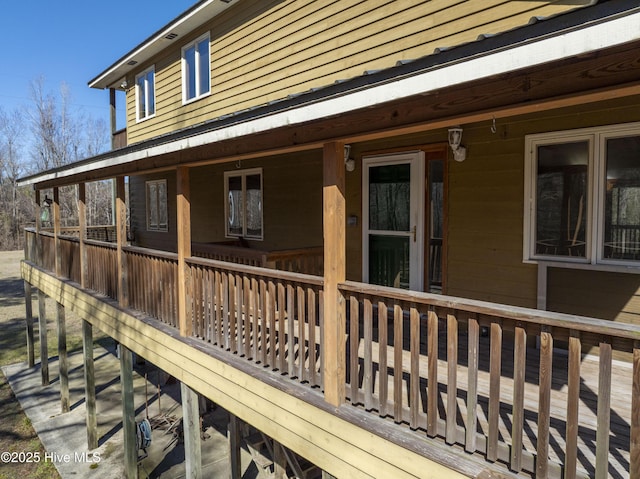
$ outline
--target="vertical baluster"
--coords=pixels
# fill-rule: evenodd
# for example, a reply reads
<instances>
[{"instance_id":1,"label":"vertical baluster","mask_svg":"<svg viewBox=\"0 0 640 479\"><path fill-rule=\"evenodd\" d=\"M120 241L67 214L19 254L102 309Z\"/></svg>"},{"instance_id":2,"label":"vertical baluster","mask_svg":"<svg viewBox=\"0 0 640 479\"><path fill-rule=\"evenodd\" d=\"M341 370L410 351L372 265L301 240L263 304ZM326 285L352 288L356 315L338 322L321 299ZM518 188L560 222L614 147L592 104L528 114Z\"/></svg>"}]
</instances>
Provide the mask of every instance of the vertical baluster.
<instances>
[{"instance_id":1,"label":"vertical baluster","mask_svg":"<svg viewBox=\"0 0 640 479\"><path fill-rule=\"evenodd\" d=\"M282 282L278 282L277 286L278 298L278 342L279 366L280 371L283 373L287 372L286 349L286 305L285 301L286 297L284 284Z\"/></svg>"},{"instance_id":2,"label":"vertical baluster","mask_svg":"<svg viewBox=\"0 0 640 479\"><path fill-rule=\"evenodd\" d=\"M401 305L395 302L394 307L394 392L394 419L396 423L401 423L403 415L402 413L403 407L402 401L403 379L403 366L402 362L403 342L403 311Z\"/></svg>"},{"instance_id":3,"label":"vertical baluster","mask_svg":"<svg viewBox=\"0 0 640 479\"><path fill-rule=\"evenodd\" d=\"M228 287L228 295L225 295L225 299L228 309L229 332L230 344L230 348L231 352L236 353L238 352L238 338L237 340L238 332L237 317L236 313L237 307L237 294L235 280L235 276L227 270L223 271L223 273L226 278L226 282Z\"/></svg>"},{"instance_id":4,"label":"vertical baluster","mask_svg":"<svg viewBox=\"0 0 640 479\"><path fill-rule=\"evenodd\" d=\"M566 423L566 453L564 471L566 479L576 479L578 440L578 425L579 411L580 389L581 344L578 331L571 331L569 341L568 364L568 385L567 400Z\"/></svg>"},{"instance_id":5,"label":"vertical baluster","mask_svg":"<svg viewBox=\"0 0 640 479\"><path fill-rule=\"evenodd\" d=\"M316 336L316 294L312 287L307 287L307 304L309 333L308 341L309 363L309 381L312 387L313 386L317 385L317 365Z\"/></svg>"},{"instance_id":6,"label":"vertical baluster","mask_svg":"<svg viewBox=\"0 0 640 479\"><path fill-rule=\"evenodd\" d=\"M431 437L437 436L438 422L438 331L438 317L434 310L428 312L427 336L428 346L428 357L427 400L427 434Z\"/></svg>"},{"instance_id":7,"label":"vertical baluster","mask_svg":"<svg viewBox=\"0 0 640 479\"><path fill-rule=\"evenodd\" d=\"M379 366L379 415L384 418L387 414L388 390L388 363L387 359L388 341L388 313L386 305L382 300L378 300L378 318Z\"/></svg>"},{"instance_id":8,"label":"vertical baluster","mask_svg":"<svg viewBox=\"0 0 640 479\"><path fill-rule=\"evenodd\" d=\"M350 341L350 370L351 400L352 404L358 404L360 400L359 397L359 345L360 341L359 334L359 304L358 297L352 293L350 297L350 329L349 333Z\"/></svg>"},{"instance_id":9,"label":"vertical baluster","mask_svg":"<svg viewBox=\"0 0 640 479\"><path fill-rule=\"evenodd\" d=\"M363 300L363 327L364 331L363 340L364 354L363 371L363 385L365 410L372 410L373 396L373 362L372 358L373 318L372 305L370 297L366 296Z\"/></svg>"},{"instance_id":10,"label":"vertical baluster","mask_svg":"<svg viewBox=\"0 0 640 479\"><path fill-rule=\"evenodd\" d=\"M513 411L512 436L511 462L510 466L513 471L518 472L522 469L523 434L524 418L524 394L526 363L526 332L522 325L517 325L515 331L514 344Z\"/></svg>"},{"instance_id":11,"label":"vertical baluster","mask_svg":"<svg viewBox=\"0 0 640 479\"><path fill-rule=\"evenodd\" d=\"M631 417L630 446L630 478L640 477L640 341L634 341L633 350L632 394Z\"/></svg>"},{"instance_id":12,"label":"vertical baluster","mask_svg":"<svg viewBox=\"0 0 640 479\"><path fill-rule=\"evenodd\" d=\"M243 334L244 355L247 359L251 357L251 302L251 279L247 276L242 277L243 287L242 306L240 310L242 314Z\"/></svg>"},{"instance_id":13,"label":"vertical baluster","mask_svg":"<svg viewBox=\"0 0 640 479\"><path fill-rule=\"evenodd\" d=\"M296 288L297 296L298 336L298 356L299 360L298 369L298 376L300 381L303 381L307 379L307 375L305 371L306 357L307 357L306 350L306 336L305 331L307 323L306 313L305 298L304 290L299 283Z\"/></svg>"},{"instance_id":14,"label":"vertical baluster","mask_svg":"<svg viewBox=\"0 0 640 479\"><path fill-rule=\"evenodd\" d=\"M267 341L268 319L268 302L269 304L267 288L265 279L261 277L259 283L260 293L259 297L260 325L260 338L261 360L263 365L268 364L268 350Z\"/></svg>"},{"instance_id":15,"label":"vertical baluster","mask_svg":"<svg viewBox=\"0 0 640 479\"><path fill-rule=\"evenodd\" d=\"M540 336L540 355L539 378L539 401L537 455L536 464L536 471L537 477L544 478L548 477L549 467L549 461L548 457L549 453L550 417L550 399L552 379L553 338L549 327L543 327Z\"/></svg>"},{"instance_id":16,"label":"vertical baluster","mask_svg":"<svg viewBox=\"0 0 640 479\"><path fill-rule=\"evenodd\" d=\"M276 315L276 287L274 282L270 279L268 282L268 289L267 316L269 327L269 341L270 367L273 369L277 368L277 362L276 364L277 356L276 354L277 350L277 338Z\"/></svg>"},{"instance_id":17,"label":"vertical baluster","mask_svg":"<svg viewBox=\"0 0 640 479\"><path fill-rule=\"evenodd\" d=\"M244 335L243 326L243 300L244 296L243 291L243 281L240 274L234 274L235 295L234 299L235 305L235 324L236 330L235 334L236 342L236 350L238 354L243 354L243 339Z\"/></svg>"},{"instance_id":18,"label":"vertical baluster","mask_svg":"<svg viewBox=\"0 0 640 479\"><path fill-rule=\"evenodd\" d=\"M610 433L610 421L611 411L610 407L611 397L612 348L609 338L607 340L600 343L599 364L598 398L597 407L596 455L596 479L603 479L608 477L608 464Z\"/></svg>"},{"instance_id":19,"label":"vertical baluster","mask_svg":"<svg viewBox=\"0 0 640 479\"><path fill-rule=\"evenodd\" d=\"M252 354L253 361L259 361L259 347L260 337L259 314L259 294L257 278L253 277L251 279L251 293L250 297L251 299L249 308L251 323L251 340L253 353Z\"/></svg>"},{"instance_id":20,"label":"vertical baluster","mask_svg":"<svg viewBox=\"0 0 640 479\"><path fill-rule=\"evenodd\" d=\"M224 335L224 348L230 351L233 347L233 337L234 331L231 318L231 303L230 299L232 296L232 289L228 274L223 271L216 270L216 274L220 282L220 292L221 296L219 299L221 308L222 320Z\"/></svg>"},{"instance_id":21,"label":"vertical baluster","mask_svg":"<svg viewBox=\"0 0 640 479\"><path fill-rule=\"evenodd\" d=\"M477 393L478 377L479 355L479 325L476 317L473 314L468 321L468 380L467 403L467 423L465 447L465 451L473 453L477 448Z\"/></svg>"},{"instance_id":22,"label":"vertical baluster","mask_svg":"<svg viewBox=\"0 0 640 479\"><path fill-rule=\"evenodd\" d=\"M411 304L410 309L410 331L409 335L410 341L410 394L409 398L410 412L410 427L415 429L419 426L418 421L421 410L420 391L420 373L419 369L420 347L420 317L419 312L415 304Z\"/></svg>"},{"instance_id":23,"label":"vertical baluster","mask_svg":"<svg viewBox=\"0 0 640 479\"><path fill-rule=\"evenodd\" d=\"M490 380L488 429L487 458L490 461L497 461L498 451L500 404L501 357L502 351L502 327L497 321L491 323L490 333L491 335L490 360Z\"/></svg>"},{"instance_id":24,"label":"vertical baluster","mask_svg":"<svg viewBox=\"0 0 640 479\"><path fill-rule=\"evenodd\" d=\"M452 444L456 441L457 407L457 375L458 353L458 320L454 314L447 314L447 398L445 439L448 444Z\"/></svg>"},{"instance_id":25,"label":"vertical baluster","mask_svg":"<svg viewBox=\"0 0 640 479\"><path fill-rule=\"evenodd\" d=\"M324 356L323 352L324 340L324 290L320 289L318 293L318 320L320 335L319 349L320 359L319 369L320 371L320 383L319 385L322 389L324 386ZM344 332L346 336L346 331L344 331Z\"/></svg>"},{"instance_id":26,"label":"vertical baluster","mask_svg":"<svg viewBox=\"0 0 640 479\"><path fill-rule=\"evenodd\" d=\"M293 284L287 284L287 309L288 323L287 334L288 356L288 371L291 377L294 377L296 373L295 368L296 351L295 350L295 341L296 337L295 332L296 312L295 307L295 298Z\"/></svg>"}]
</instances>

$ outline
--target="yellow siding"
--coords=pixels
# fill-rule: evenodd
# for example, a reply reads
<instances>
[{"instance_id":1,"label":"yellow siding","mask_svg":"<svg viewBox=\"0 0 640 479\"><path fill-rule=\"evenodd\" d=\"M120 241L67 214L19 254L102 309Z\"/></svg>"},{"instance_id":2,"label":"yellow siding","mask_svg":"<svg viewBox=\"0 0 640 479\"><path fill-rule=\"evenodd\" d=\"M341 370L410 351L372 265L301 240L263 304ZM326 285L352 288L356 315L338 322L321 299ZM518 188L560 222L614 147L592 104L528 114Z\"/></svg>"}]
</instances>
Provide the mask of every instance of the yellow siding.
<instances>
[{"instance_id":1,"label":"yellow siding","mask_svg":"<svg viewBox=\"0 0 640 479\"><path fill-rule=\"evenodd\" d=\"M430 54L438 47L448 47L475 40L481 34L502 32L527 23L532 16L549 16L590 2L585 0L573 2L559 1L453 1L435 0L418 2L409 0L379 1L348 0L329 2L300 1L260 2L254 0L241 3L190 36L176 39L173 46L147 64L141 64L139 72L154 63L156 70L156 117L139 123L135 119L135 88L128 89L127 100L129 143L133 143L230 113L284 98L288 95L331 84L335 81L361 75L364 71L391 67L399 60L414 59ZM180 58L181 47L206 31L210 31L212 63L212 95L187 105L182 105Z\"/></svg>"}]
</instances>

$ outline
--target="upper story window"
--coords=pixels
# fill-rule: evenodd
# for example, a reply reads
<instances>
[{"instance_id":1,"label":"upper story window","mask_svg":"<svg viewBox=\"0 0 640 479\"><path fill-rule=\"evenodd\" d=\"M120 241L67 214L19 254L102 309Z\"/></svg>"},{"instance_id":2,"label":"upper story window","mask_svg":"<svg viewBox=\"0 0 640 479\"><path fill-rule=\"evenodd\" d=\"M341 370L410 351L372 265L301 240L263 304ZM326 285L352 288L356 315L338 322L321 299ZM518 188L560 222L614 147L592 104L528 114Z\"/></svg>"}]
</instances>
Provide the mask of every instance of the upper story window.
<instances>
[{"instance_id":1,"label":"upper story window","mask_svg":"<svg viewBox=\"0 0 640 479\"><path fill-rule=\"evenodd\" d=\"M151 117L155 115L155 71L153 66L137 76L136 77L136 114L137 122Z\"/></svg>"},{"instance_id":2,"label":"upper story window","mask_svg":"<svg viewBox=\"0 0 640 479\"><path fill-rule=\"evenodd\" d=\"M225 172L225 195L226 199L225 210L227 220L226 225L226 237L241 237L255 239L263 239L263 217L262 172L260 168L240 171Z\"/></svg>"},{"instance_id":3,"label":"upper story window","mask_svg":"<svg viewBox=\"0 0 640 479\"><path fill-rule=\"evenodd\" d=\"M146 206L147 230L152 231L160 231L164 232L168 231L167 196L167 182L164 178L163 180L146 181Z\"/></svg>"},{"instance_id":4,"label":"upper story window","mask_svg":"<svg viewBox=\"0 0 640 479\"><path fill-rule=\"evenodd\" d=\"M210 56L210 38L208 33L182 48L182 56L183 104L210 94L211 77Z\"/></svg>"},{"instance_id":5,"label":"upper story window","mask_svg":"<svg viewBox=\"0 0 640 479\"><path fill-rule=\"evenodd\" d=\"M566 261L599 264L622 264L640 266L640 123L581 130L533 135L526 137L525 182L524 260Z\"/></svg>"}]
</instances>

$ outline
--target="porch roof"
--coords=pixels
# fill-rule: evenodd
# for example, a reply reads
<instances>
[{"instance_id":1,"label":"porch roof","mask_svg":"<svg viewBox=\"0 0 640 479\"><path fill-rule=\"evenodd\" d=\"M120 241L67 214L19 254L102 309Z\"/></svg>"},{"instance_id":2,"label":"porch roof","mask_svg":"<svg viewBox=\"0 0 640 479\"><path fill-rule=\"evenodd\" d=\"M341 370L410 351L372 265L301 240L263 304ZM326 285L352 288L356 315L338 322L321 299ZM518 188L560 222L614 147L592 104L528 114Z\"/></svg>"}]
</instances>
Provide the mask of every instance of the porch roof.
<instances>
[{"instance_id":1,"label":"porch roof","mask_svg":"<svg viewBox=\"0 0 640 479\"><path fill-rule=\"evenodd\" d=\"M467 88L471 83L521 71L527 68L559 63L564 60L640 41L640 8L635 0L610 0L542 20L535 19L527 25L495 36L482 36L477 41L447 49L438 49L434 53L410 62L400 62L392 68L371 72L324 87L229 115L213 119L191 127L20 179L19 184L40 187L68 184L136 173L149 168L140 164L145 160L173 155L173 166L181 163L181 153L187 150L228 141L240 140L249 136L347 114L412 98L436 93L446 88ZM349 141L350 137L338 138L334 136L325 139ZM454 118L449 120L450 125L457 123ZM438 126L447 127L446 121Z\"/></svg>"}]
</instances>

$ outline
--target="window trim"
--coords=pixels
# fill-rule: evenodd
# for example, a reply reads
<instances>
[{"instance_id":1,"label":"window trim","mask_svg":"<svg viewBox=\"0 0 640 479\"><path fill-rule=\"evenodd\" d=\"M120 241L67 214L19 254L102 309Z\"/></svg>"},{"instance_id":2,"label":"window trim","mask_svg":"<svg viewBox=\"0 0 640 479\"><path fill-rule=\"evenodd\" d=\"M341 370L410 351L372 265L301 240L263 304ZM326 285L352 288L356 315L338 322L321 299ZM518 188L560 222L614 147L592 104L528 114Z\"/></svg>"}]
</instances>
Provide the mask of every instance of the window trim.
<instances>
[{"instance_id":1,"label":"window trim","mask_svg":"<svg viewBox=\"0 0 640 479\"><path fill-rule=\"evenodd\" d=\"M135 76L135 96L136 122L141 122L149 119L155 117L157 108L156 101L156 86L155 65L152 66ZM140 89L138 81L141 77L145 77L145 86L147 83L146 77L150 72L153 73L153 103L154 107L152 113L141 116L140 105ZM145 95L145 106L147 110L150 103L148 96L149 89L147 86L144 93Z\"/></svg>"},{"instance_id":2,"label":"window trim","mask_svg":"<svg viewBox=\"0 0 640 479\"><path fill-rule=\"evenodd\" d=\"M211 94L212 87L211 74L211 48L210 33L207 32L181 48L181 64L182 86L182 103L185 105L194 102ZM204 93L200 92L201 89L199 85L200 79L200 71L199 73L200 63L198 59L199 54L196 46L205 40L207 41L208 53L209 58L207 64L208 68L209 86L208 90ZM196 72L195 76L196 84L196 94L191 98L187 98L188 88L187 62L185 53L190 47L195 47L195 53L196 57L195 62Z\"/></svg>"},{"instance_id":3,"label":"window trim","mask_svg":"<svg viewBox=\"0 0 640 479\"><path fill-rule=\"evenodd\" d=\"M242 238L260 241L264 240L264 181L262 168L248 169L224 172L224 211L225 233L225 238ZM229 190L229 178L236 177L241 177L243 204L246 205L246 177L257 174L260 176L260 200L261 206L260 210L261 232L261 236L251 235L247 235L246 212L244 212L243 217L242 234L234 234L229 232L229 204L228 200Z\"/></svg>"},{"instance_id":4,"label":"window trim","mask_svg":"<svg viewBox=\"0 0 640 479\"><path fill-rule=\"evenodd\" d=\"M166 179L160 179L156 180L151 180L145 181L145 185L146 223L147 231L156 232L168 232L169 215L168 214L168 187ZM160 184L164 184L166 196L165 200L166 202L165 208L167 212L167 217L166 222L163 226L160 222L160 218L158 218L158 223L157 227L151 224L150 205L150 196L149 189L152 184L158 185ZM157 196L156 198L158 214L160 210L159 203L159 197Z\"/></svg>"},{"instance_id":5,"label":"window trim","mask_svg":"<svg viewBox=\"0 0 640 479\"><path fill-rule=\"evenodd\" d=\"M576 263L597 266L605 266L640 267L640 261L609 258L604 258L604 228L606 172L606 142L610 139L640 135L640 122L628 123L553 132L534 134L525 136L524 180L523 251L523 262L528 263L569 264ZM584 141L589 141L587 193L587 213L585 229L585 257L577 257L535 254L536 209L537 146Z\"/></svg>"}]
</instances>

